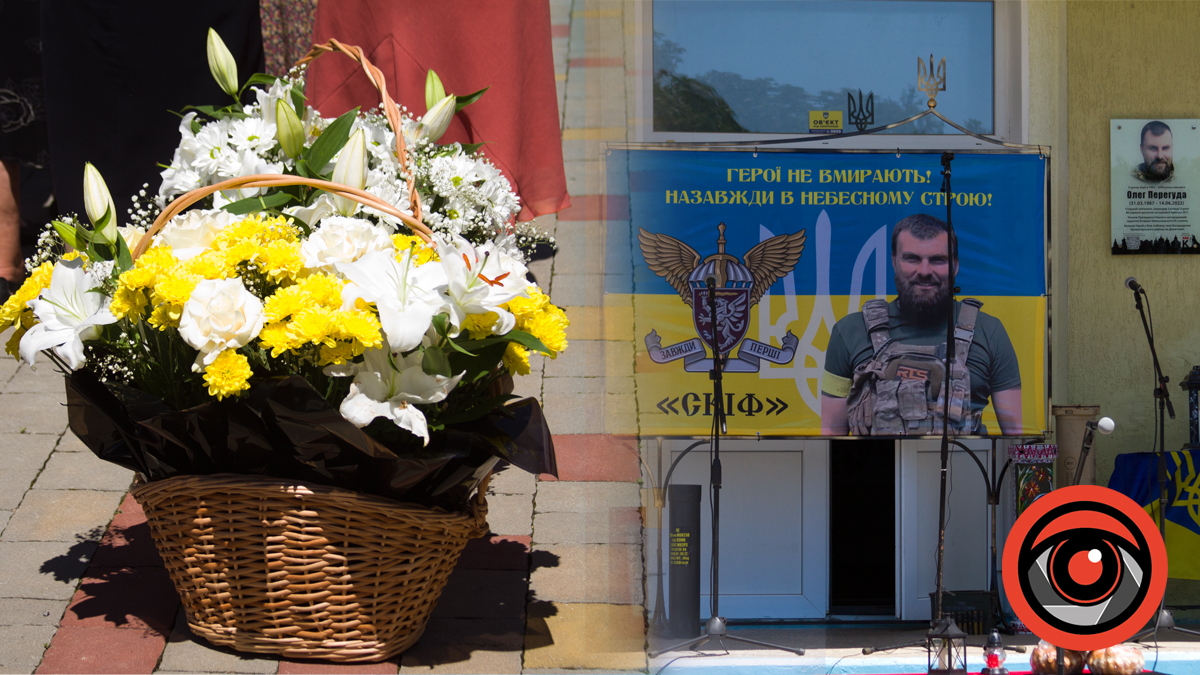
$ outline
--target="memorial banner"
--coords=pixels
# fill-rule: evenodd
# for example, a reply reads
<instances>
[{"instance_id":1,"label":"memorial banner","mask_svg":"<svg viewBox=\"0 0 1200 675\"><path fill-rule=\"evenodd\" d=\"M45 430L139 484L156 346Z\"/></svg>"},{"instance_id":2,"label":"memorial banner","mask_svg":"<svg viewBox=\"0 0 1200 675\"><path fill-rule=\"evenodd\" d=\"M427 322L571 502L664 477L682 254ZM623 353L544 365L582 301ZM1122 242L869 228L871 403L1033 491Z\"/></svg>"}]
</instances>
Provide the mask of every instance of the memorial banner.
<instances>
[{"instance_id":1,"label":"memorial banner","mask_svg":"<svg viewBox=\"0 0 1200 675\"><path fill-rule=\"evenodd\" d=\"M714 409L710 378L714 326L725 359L724 396L730 435L840 436L849 434L916 435L939 433L943 368L937 363L946 339L945 319L929 319L939 305L946 313L948 253L940 160L938 153L750 152L614 149L607 156L610 195L628 192L629 221L608 221L608 304L628 302L632 308L639 434L645 435L708 435ZM959 312L959 338L968 346L969 383L955 379L951 388L952 430L962 434L1041 435L1046 427L1046 300L1045 159L1035 154L958 154L953 161L953 225L959 241L958 300L978 299L982 308ZM888 339L875 344L861 310L870 299L894 300L909 299L868 309L866 316L882 317ZM870 369L878 371L877 393L864 396L860 390ZM871 361L876 351L897 352L890 361Z\"/></svg>"},{"instance_id":2,"label":"memorial banner","mask_svg":"<svg viewBox=\"0 0 1200 675\"><path fill-rule=\"evenodd\" d=\"M1110 127L1112 254L1200 254L1200 205L1195 196L1200 185L1200 133L1195 119L1112 119Z\"/></svg>"}]
</instances>

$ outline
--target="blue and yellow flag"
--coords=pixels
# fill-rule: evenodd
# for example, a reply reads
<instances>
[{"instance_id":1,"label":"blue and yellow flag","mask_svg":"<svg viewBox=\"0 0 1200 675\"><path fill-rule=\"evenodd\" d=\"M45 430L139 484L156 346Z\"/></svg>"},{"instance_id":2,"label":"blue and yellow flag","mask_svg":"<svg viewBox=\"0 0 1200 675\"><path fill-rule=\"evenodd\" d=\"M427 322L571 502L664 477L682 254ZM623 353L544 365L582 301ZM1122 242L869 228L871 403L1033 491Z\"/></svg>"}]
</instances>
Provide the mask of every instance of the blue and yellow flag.
<instances>
[{"instance_id":1,"label":"blue and yellow flag","mask_svg":"<svg viewBox=\"0 0 1200 675\"><path fill-rule=\"evenodd\" d=\"M609 191L628 200L629 213L609 214L606 271L607 304L631 308L639 434L646 435L707 435L715 406L709 378L713 333L719 335L719 350L725 354L724 402L730 435L821 436L822 392L834 392L837 382L827 382L826 356L835 325L873 298L893 300L897 297L892 245L893 225L910 215L928 214L944 220L947 211L939 153L734 152L633 148L608 152ZM1037 436L1046 428L1046 246L1045 211L1046 159L1036 154L960 153L953 159L953 216L962 260L955 279L961 298L975 298L1004 329L1011 349L1018 367L1020 435ZM992 402L982 411L982 424L994 434L1000 430ZM714 280L715 330L706 284ZM1002 381L1015 393L1011 378Z\"/></svg>"},{"instance_id":2,"label":"blue and yellow flag","mask_svg":"<svg viewBox=\"0 0 1200 675\"><path fill-rule=\"evenodd\" d=\"M1166 487L1167 501L1165 535L1168 556L1169 576L1175 578L1200 579L1200 474L1196 471L1200 462L1200 451L1179 451L1165 454L1168 473ZM1160 493L1158 481L1157 453L1127 453L1118 455L1108 487L1129 497L1144 508L1157 523Z\"/></svg>"}]
</instances>

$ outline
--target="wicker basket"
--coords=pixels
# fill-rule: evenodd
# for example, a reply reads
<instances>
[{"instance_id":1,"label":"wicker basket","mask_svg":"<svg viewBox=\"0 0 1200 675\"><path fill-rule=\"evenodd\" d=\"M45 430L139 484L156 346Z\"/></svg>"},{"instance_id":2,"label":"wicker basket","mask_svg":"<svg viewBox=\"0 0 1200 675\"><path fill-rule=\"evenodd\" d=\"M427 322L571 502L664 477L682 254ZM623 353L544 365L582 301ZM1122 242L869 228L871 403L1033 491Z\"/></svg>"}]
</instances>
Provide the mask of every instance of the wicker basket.
<instances>
[{"instance_id":1,"label":"wicker basket","mask_svg":"<svg viewBox=\"0 0 1200 675\"><path fill-rule=\"evenodd\" d=\"M256 476L223 474L208 476L183 476L141 485L132 492L145 510L157 548L179 593L191 631L213 643L242 651L345 662L382 660L407 649L419 639L440 594L467 541L486 532L486 478L468 513L451 513L334 488Z\"/></svg>"}]
</instances>

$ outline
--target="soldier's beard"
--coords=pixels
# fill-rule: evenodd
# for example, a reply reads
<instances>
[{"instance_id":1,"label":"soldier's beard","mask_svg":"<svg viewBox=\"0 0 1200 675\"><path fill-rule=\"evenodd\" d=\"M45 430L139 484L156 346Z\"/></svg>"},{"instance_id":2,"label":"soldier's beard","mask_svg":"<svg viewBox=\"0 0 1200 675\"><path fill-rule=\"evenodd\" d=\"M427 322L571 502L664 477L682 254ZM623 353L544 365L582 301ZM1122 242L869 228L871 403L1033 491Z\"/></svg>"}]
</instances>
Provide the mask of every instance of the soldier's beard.
<instances>
[{"instance_id":1,"label":"soldier's beard","mask_svg":"<svg viewBox=\"0 0 1200 675\"><path fill-rule=\"evenodd\" d=\"M897 276L896 281L898 292L900 308L905 316L919 325L929 325L945 320L948 314L950 295L946 280L935 277L923 278L918 276L910 281ZM920 292L915 285L919 283L932 283L936 285L936 290L933 294Z\"/></svg>"},{"instance_id":2,"label":"soldier's beard","mask_svg":"<svg viewBox=\"0 0 1200 675\"><path fill-rule=\"evenodd\" d=\"M1160 179L1164 179L1172 174L1173 170L1173 162L1169 160L1163 159L1152 163L1147 163L1147 174Z\"/></svg>"}]
</instances>

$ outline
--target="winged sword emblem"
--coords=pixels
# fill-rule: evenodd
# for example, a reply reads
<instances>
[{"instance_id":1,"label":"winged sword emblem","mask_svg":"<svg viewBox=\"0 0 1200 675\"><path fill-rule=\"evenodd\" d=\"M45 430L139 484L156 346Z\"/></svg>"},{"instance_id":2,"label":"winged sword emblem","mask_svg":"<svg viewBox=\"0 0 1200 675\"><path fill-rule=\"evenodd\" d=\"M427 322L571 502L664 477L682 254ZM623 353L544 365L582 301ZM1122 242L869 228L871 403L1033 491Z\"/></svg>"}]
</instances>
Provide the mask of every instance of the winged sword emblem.
<instances>
[{"instance_id":1,"label":"winged sword emblem","mask_svg":"<svg viewBox=\"0 0 1200 675\"><path fill-rule=\"evenodd\" d=\"M663 278L678 292L685 303L692 307L692 288L689 284L689 277L705 262L697 251L682 241L673 237L639 228L638 238L642 252L650 269ZM755 305L772 285L792 271L802 255L806 240L805 229L795 233L775 236L750 249L742 259L743 265L752 275L753 283L749 295L750 305ZM735 258L725 253L724 223L719 224L718 254L708 259L713 262L736 262ZM722 274L727 266L713 264L718 287L724 287L730 279L730 274Z\"/></svg>"},{"instance_id":2,"label":"winged sword emblem","mask_svg":"<svg viewBox=\"0 0 1200 675\"><path fill-rule=\"evenodd\" d=\"M703 259L695 249L677 238L639 228L639 244L649 269L666 280L692 310L694 325L705 346L712 347L714 342L720 354L727 354L741 342L743 346L738 359L729 360L724 368L737 372L757 372L759 357L779 364L791 361L797 339L789 333L782 349L744 338L750 324L750 311L774 283L793 271L803 252L806 238L805 231L775 236L754 246L740 259L725 252L726 240L725 236L726 224L718 224L718 252ZM697 361L704 351L700 342L694 340L665 348L660 347L658 334L653 331L645 338L652 358L660 363L677 358L687 358L686 369L690 371L706 370L708 366ZM710 305L706 280L711 277L715 280L713 301ZM715 316L710 308L715 305Z\"/></svg>"}]
</instances>

